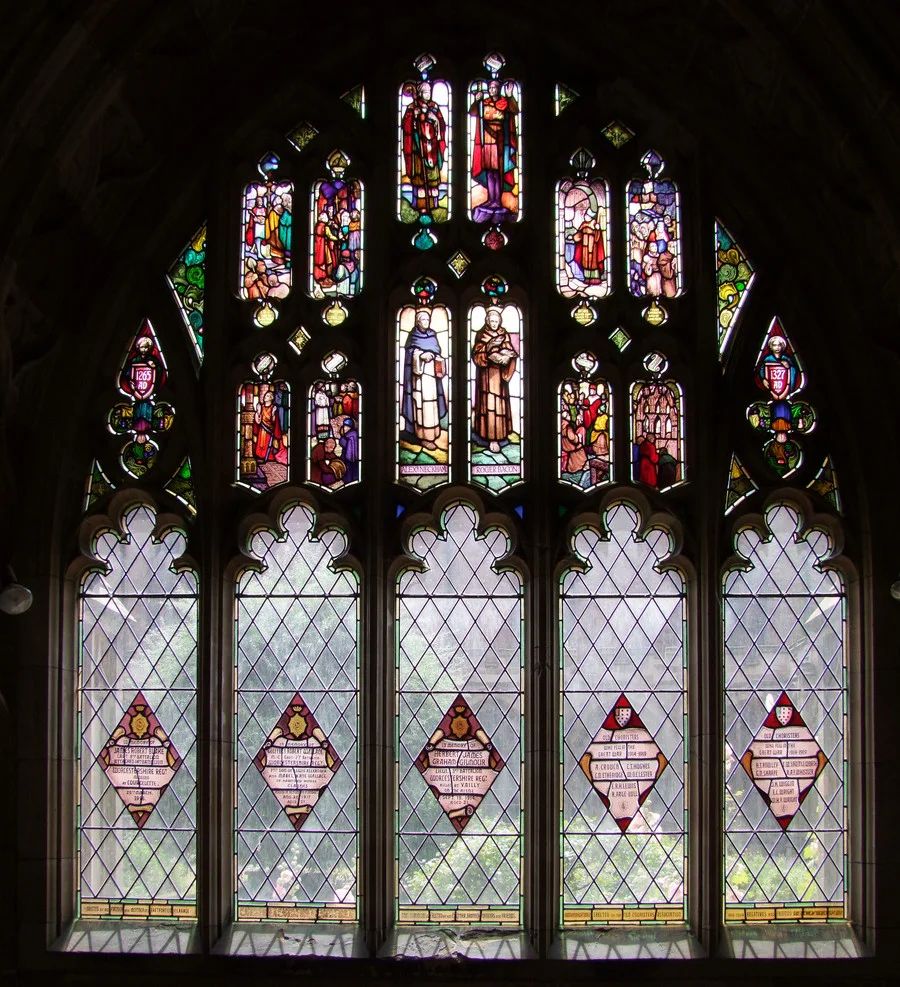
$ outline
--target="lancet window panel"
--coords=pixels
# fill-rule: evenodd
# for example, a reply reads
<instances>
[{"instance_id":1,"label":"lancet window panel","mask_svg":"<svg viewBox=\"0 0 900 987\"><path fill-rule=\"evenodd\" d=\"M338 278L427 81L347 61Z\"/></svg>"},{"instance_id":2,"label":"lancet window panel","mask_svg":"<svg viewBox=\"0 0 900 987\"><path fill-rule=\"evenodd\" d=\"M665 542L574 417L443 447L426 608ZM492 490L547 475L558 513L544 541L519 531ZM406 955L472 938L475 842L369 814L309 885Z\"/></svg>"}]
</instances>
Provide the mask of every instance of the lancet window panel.
<instances>
[{"instance_id":1,"label":"lancet window panel","mask_svg":"<svg viewBox=\"0 0 900 987\"><path fill-rule=\"evenodd\" d=\"M312 506L304 502L287 506L277 524L257 530L250 540L250 551L261 562L241 575L236 590L236 666L235 861L237 918L243 921L282 919L301 921L353 922L357 920L358 804L357 790L359 581L356 571L342 559L347 547L346 535L335 526L319 531Z\"/></svg>"},{"instance_id":2,"label":"lancet window panel","mask_svg":"<svg viewBox=\"0 0 900 987\"><path fill-rule=\"evenodd\" d=\"M418 526L409 537L410 555L421 561L402 572L398 578L396 606L397 662L397 769L399 786L397 809L397 917L401 923L454 922L519 925L521 921L523 590L521 574L503 561L509 550L508 536L497 527L483 528L473 505L453 502L440 513L438 526Z\"/></svg>"},{"instance_id":3,"label":"lancet window panel","mask_svg":"<svg viewBox=\"0 0 900 987\"><path fill-rule=\"evenodd\" d=\"M845 919L847 886L846 757L847 701L845 654L846 600L842 575L827 563L834 551L833 539L825 530L807 529L800 510L790 503L775 503L766 511L764 527L743 526L734 539L739 559L725 577L723 603L725 698L725 845L724 882L726 922Z\"/></svg>"},{"instance_id":4,"label":"lancet window panel","mask_svg":"<svg viewBox=\"0 0 900 987\"><path fill-rule=\"evenodd\" d=\"M78 805L76 819L77 891L76 914L84 918L125 919L171 918L196 919L196 771L197 577L186 561L180 561L185 547L184 533L171 529L158 531L156 510L141 501L122 508L123 495L117 495L113 519L89 519L96 531L92 554L97 563L84 577L79 594L77 744Z\"/></svg>"},{"instance_id":5,"label":"lancet window panel","mask_svg":"<svg viewBox=\"0 0 900 987\"><path fill-rule=\"evenodd\" d=\"M606 509L602 527L587 522L576 529L570 543L577 562L563 575L560 594L562 719L561 769L563 782L561 851L562 913L564 925L685 921L686 903L687 818L685 804L686 759L686 601L684 576L674 565L664 566L672 551L672 537L661 529L643 531L640 513L632 504L619 502Z\"/></svg>"}]
</instances>

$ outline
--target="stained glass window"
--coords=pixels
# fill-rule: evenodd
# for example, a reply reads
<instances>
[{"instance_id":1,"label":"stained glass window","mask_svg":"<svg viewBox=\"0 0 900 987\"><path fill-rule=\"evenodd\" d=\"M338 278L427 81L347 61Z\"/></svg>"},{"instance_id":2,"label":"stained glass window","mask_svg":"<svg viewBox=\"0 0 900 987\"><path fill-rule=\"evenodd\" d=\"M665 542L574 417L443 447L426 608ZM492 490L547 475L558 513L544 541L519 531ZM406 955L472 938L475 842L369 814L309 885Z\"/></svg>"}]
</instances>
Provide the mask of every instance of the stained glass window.
<instances>
[{"instance_id":1,"label":"stained glass window","mask_svg":"<svg viewBox=\"0 0 900 987\"><path fill-rule=\"evenodd\" d=\"M564 379L559 388L559 479L587 491L612 481L614 470L612 436L612 395L608 382L597 376L598 362L593 353L583 351L572 360L579 377Z\"/></svg>"},{"instance_id":2,"label":"stained glass window","mask_svg":"<svg viewBox=\"0 0 900 987\"><path fill-rule=\"evenodd\" d=\"M206 226L204 225L185 247L168 272L167 279L192 343L194 360L197 366L203 363L203 334L204 324L203 315L205 292L206 246Z\"/></svg>"},{"instance_id":3,"label":"stained glass window","mask_svg":"<svg viewBox=\"0 0 900 987\"><path fill-rule=\"evenodd\" d=\"M632 458L632 473L634 480L664 492L685 480L683 402L681 386L677 381L665 378L669 363L663 354L653 351L644 359L644 366L650 375L650 379L636 381L632 387L631 416Z\"/></svg>"},{"instance_id":4,"label":"stained glass window","mask_svg":"<svg viewBox=\"0 0 900 987\"><path fill-rule=\"evenodd\" d=\"M185 550L185 536L177 530L156 531L156 512L140 504L125 511L121 534L111 526L94 541L93 554L98 562L83 580L80 595L77 732L79 795L77 829L78 911L81 917L196 919L196 760L197 578L192 570L178 561Z\"/></svg>"},{"instance_id":5,"label":"stained glass window","mask_svg":"<svg viewBox=\"0 0 900 987\"><path fill-rule=\"evenodd\" d=\"M109 415L109 428L112 433L127 436L121 451L120 462L124 470L136 479L142 476L155 464L159 446L152 436L157 436L169 430L174 420L174 409L166 402L158 400L158 393L165 385L167 378L166 364L155 333L149 321L145 321L130 346L118 375L118 388L130 400L115 404Z\"/></svg>"},{"instance_id":6,"label":"stained glass window","mask_svg":"<svg viewBox=\"0 0 900 987\"><path fill-rule=\"evenodd\" d=\"M398 702L397 768L399 780L397 856L399 880L397 906L400 923L428 922L518 924L521 920L522 626L522 582L518 572L502 562L510 548L508 536L497 528L478 531L476 511L465 503L453 503L442 511L438 528L421 527L409 537L409 550L423 564L399 575L396 617Z\"/></svg>"},{"instance_id":7,"label":"stained glass window","mask_svg":"<svg viewBox=\"0 0 900 987\"><path fill-rule=\"evenodd\" d=\"M358 801L357 786L359 581L356 573L340 561L347 548L345 535L335 528L317 529L313 510L305 502L286 508L277 526L255 532L248 547L262 565L245 571L238 581L236 627L236 881L237 913L239 920L354 921L357 917Z\"/></svg>"},{"instance_id":8,"label":"stained glass window","mask_svg":"<svg viewBox=\"0 0 900 987\"><path fill-rule=\"evenodd\" d=\"M501 300L507 286L498 278L494 285L485 288L487 300L475 303L469 310L469 394L471 414L470 423L470 473L472 481L496 493L522 480L524 461L523 430L524 403L523 398L523 341L524 317L518 305Z\"/></svg>"},{"instance_id":9,"label":"stained glass window","mask_svg":"<svg viewBox=\"0 0 900 987\"><path fill-rule=\"evenodd\" d=\"M360 446L361 406L361 389L357 380L340 374L347 364L347 358L339 352L332 352L322 362L322 370L329 374L328 379L315 380L310 388L308 402L309 430L308 481L324 489L334 491L358 482L360 478L361 461Z\"/></svg>"},{"instance_id":10,"label":"stained glass window","mask_svg":"<svg viewBox=\"0 0 900 987\"><path fill-rule=\"evenodd\" d=\"M609 189L604 179L589 177L595 162L590 152L581 147L570 159L576 175L559 181L556 190L556 220L557 238L555 259L557 288L564 297L604 297L610 290L609 276L611 265L609 227Z\"/></svg>"},{"instance_id":11,"label":"stained glass window","mask_svg":"<svg viewBox=\"0 0 900 987\"><path fill-rule=\"evenodd\" d=\"M243 382L238 391L237 452L237 482L257 492L261 492L287 482L289 476L290 454L290 390L287 381L275 377L277 361L273 354L265 352L255 358L251 367L255 376Z\"/></svg>"},{"instance_id":12,"label":"stained glass window","mask_svg":"<svg viewBox=\"0 0 900 987\"><path fill-rule=\"evenodd\" d=\"M363 287L364 216L363 209L363 187L360 180L344 177L351 160L341 150L334 150L326 161L330 177L316 181L312 190L310 228L310 269L309 292L314 299L337 295L347 297L358 295Z\"/></svg>"},{"instance_id":13,"label":"stained glass window","mask_svg":"<svg viewBox=\"0 0 900 987\"><path fill-rule=\"evenodd\" d=\"M806 529L800 512L789 503L776 503L766 511L766 531L745 527L735 538L739 563L725 575L723 606L725 653L725 847L724 880L726 922L845 918L847 857L846 822L847 811L845 742L847 713L845 654L845 597L842 576L826 562L834 550L830 536L824 530Z\"/></svg>"},{"instance_id":14,"label":"stained glass window","mask_svg":"<svg viewBox=\"0 0 900 987\"><path fill-rule=\"evenodd\" d=\"M659 312L658 298L673 298L681 293L683 281L679 194L676 184L670 179L660 177L666 164L658 152L650 150L642 157L641 162L646 172L646 177L633 179L628 185L626 203L628 221L627 244L627 273L630 293L636 297L648 297L652 299L651 309L655 313ZM659 318L658 314L650 315L648 310L648 322Z\"/></svg>"},{"instance_id":15,"label":"stained glass window","mask_svg":"<svg viewBox=\"0 0 900 987\"><path fill-rule=\"evenodd\" d=\"M562 860L563 920L565 924L685 921L686 806L684 797L686 758L686 620L684 579L676 569L659 569L671 552L670 538L663 530L642 531L638 512L622 502L605 512L605 532L587 524L577 530L570 544L579 563L564 575L561 588L562 734Z\"/></svg>"},{"instance_id":16,"label":"stained glass window","mask_svg":"<svg viewBox=\"0 0 900 987\"><path fill-rule=\"evenodd\" d=\"M278 302L289 295L292 285L292 218L293 182L274 177L279 165L278 156L271 154L261 159L258 167L264 181L250 183L244 188L241 235L240 298L258 301L256 321L264 326L270 321ZM269 317L260 317L261 310L267 312Z\"/></svg>"},{"instance_id":17,"label":"stained glass window","mask_svg":"<svg viewBox=\"0 0 900 987\"><path fill-rule=\"evenodd\" d=\"M720 359L724 361L735 335L739 318L756 275L750 262L741 248L720 221L716 220L716 266L718 325L718 342Z\"/></svg>"},{"instance_id":18,"label":"stained glass window","mask_svg":"<svg viewBox=\"0 0 900 987\"><path fill-rule=\"evenodd\" d=\"M417 303L401 308L397 321L397 372L399 409L398 422L398 481L419 490L426 490L449 480L450 462L451 344L452 339L450 310L445 306L432 303L438 285L423 277L412 287Z\"/></svg>"},{"instance_id":19,"label":"stained glass window","mask_svg":"<svg viewBox=\"0 0 900 987\"><path fill-rule=\"evenodd\" d=\"M518 221L522 212L521 137L522 122L521 103L521 88L515 78L500 79L499 75L505 64L502 54L494 52L485 57L484 64L491 78L473 80L468 89L468 162L469 216L475 222L495 225Z\"/></svg>"},{"instance_id":20,"label":"stained glass window","mask_svg":"<svg viewBox=\"0 0 900 987\"><path fill-rule=\"evenodd\" d=\"M770 325L758 357L755 375L756 385L767 394L767 400L753 403L748 409L747 416L752 427L768 437L762 450L767 464L780 478L790 476L802 463L802 450L798 440L799 436L813 429L816 419L815 411L808 403L795 397L805 386L806 377L798 357L779 320L775 318Z\"/></svg>"},{"instance_id":21,"label":"stained glass window","mask_svg":"<svg viewBox=\"0 0 900 987\"><path fill-rule=\"evenodd\" d=\"M416 59L415 66L421 77L417 80L407 80L400 86L399 111L398 218L405 223L419 223L422 229L413 240L414 245L427 250L434 244L434 235L426 228L433 224L446 222L451 218L452 154L452 92L450 84L444 79L430 77L435 61L431 55L423 54Z\"/></svg>"}]
</instances>

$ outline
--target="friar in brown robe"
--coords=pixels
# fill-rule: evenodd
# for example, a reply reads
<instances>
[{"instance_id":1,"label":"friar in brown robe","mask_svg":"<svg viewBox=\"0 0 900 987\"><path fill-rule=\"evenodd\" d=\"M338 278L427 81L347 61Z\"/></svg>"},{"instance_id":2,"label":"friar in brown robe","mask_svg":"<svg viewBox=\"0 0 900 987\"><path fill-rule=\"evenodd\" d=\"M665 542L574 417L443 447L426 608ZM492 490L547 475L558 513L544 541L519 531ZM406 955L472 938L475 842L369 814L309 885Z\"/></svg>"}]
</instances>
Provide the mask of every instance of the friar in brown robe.
<instances>
[{"instance_id":1,"label":"friar in brown robe","mask_svg":"<svg viewBox=\"0 0 900 987\"><path fill-rule=\"evenodd\" d=\"M518 354L514 347L509 333L502 325L501 311L495 307L486 311L485 325L476 333L472 357L476 367L473 429L476 435L486 442L492 452L500 452L500 441L505 441L513 430L509 383L515 372Z\"/></svg>"}]
</instances>

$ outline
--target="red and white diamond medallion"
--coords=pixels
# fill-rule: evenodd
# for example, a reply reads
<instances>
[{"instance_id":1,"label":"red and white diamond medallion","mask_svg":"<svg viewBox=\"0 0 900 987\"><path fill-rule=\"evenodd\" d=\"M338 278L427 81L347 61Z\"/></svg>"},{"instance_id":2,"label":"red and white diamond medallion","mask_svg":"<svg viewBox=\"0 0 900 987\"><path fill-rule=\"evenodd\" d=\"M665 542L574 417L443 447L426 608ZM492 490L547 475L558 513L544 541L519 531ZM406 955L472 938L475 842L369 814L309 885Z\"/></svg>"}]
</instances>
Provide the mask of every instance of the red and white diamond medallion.
<instances>
[{"instance_id":1,"label":"red and white diamond medallion","mask_svg":"<svg viewBox=\"0 0 900 987\"><path fill-rule=\"evenodd\" d=\"M622 832L626 831L658 779L666 768L668 761L626 697L622 693L579 762L585 775L607 808Z\"/></svg>"},{"instance_id":2,"label":"red and white diamond medallion","mask_svg":"<svg viewBox=\"0 0 900 987\"><path fill-rule=\"evenodd\" d=\"M741 758L741 763L783 830L787 828L828 761L786 692L782 692L748 749Z\"/></svg>"},{"instance_id":3,"label":"red and white diamond medallion","mask_svg":"<svg viewBox=\"0 0 900 987\"><path fill-rule=\"evenodd\" d=\"M462 833L505 764L465 699L459 694L414 763L458 833Z\"/></svg>"},{"instance_id":4,"label":"red and white diamond medallion","mask_svg":"<svg viewBox=\"0 0 900 987\"><path fill-rule=\"evenodd\" d=\"M342 762L299 693L295 695L253 760L255 764L296 830L300 830L320 797L334 777Z\"/></svg>"},{"instance_id":5,"label":"red and white diamond medallion","mask_svg":"<svg viewBox=\"0 0 900 987\"><path fill-rule=\"evenodd\" d=\"M149 704L139 691L96 759L139 828L143 827L182 764L182 759Z\"/></svg>"}]
</instances>

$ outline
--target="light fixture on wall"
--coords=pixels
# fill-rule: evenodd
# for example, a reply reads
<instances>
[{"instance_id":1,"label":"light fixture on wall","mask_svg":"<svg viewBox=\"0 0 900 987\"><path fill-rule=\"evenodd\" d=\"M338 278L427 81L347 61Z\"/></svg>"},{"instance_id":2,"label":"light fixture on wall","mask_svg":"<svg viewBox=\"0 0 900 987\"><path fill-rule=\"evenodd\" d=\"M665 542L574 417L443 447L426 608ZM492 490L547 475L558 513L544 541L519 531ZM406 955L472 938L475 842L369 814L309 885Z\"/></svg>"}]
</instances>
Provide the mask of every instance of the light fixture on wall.
<instances>
[{"instance_id":1,"label":"light fixture on wall","mask_svg":"<svg viewBox=\"0 0 900 987\"><path fill-rule=\"evenodd\" d=\"M15 574L11 566L6 565L0 574L0 611L10 615L16 615L26 612L31 606L33 602L33 595L28 588L17 582Z\"/></svg>"},{"instance_id":2,"label":"light fixture on wall","mask_svg":"<svg viewBox=\"0 0 900 987\"><path fill-rule=\"evenodd\" d=\"M900 600L900 576L899 574L892 584L890 590L892 597L896 600Z\"/></svg>"}]
</instances>

